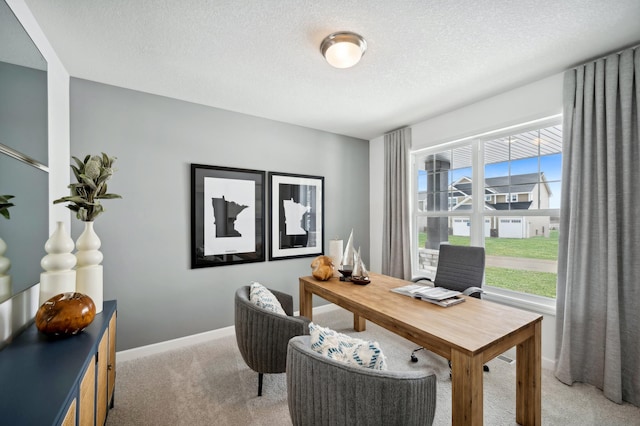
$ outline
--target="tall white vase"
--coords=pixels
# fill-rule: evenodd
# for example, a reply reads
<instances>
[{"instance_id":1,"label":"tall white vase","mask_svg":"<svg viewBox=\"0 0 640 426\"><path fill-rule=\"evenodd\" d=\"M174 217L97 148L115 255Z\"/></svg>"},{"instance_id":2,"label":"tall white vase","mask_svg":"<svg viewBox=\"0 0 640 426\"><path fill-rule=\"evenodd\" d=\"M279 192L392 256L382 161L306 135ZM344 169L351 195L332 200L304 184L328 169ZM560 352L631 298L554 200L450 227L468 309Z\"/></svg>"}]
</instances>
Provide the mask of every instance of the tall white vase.
<instances>
[{"instance_id":1,"label":"tall white vase","mask_svg":"<svg viewBox=\"0 0 640 426\"><path fill-rule=\"evenodd\" d=\"M10 259L9 259L3 255L6 253L7 247L6 243L0 237L0 302L4 301L10 297L12 292L11 277L8 273L9 268L10 270L11 264Z\"/></svg>"},{"instance_id":2,"label":"tall white vase","mask_svg":"<svg viewBox=\"0 0 640 426\"><path fill-rule=\"evenodd\" d=\"M41 267L46 271L40 274L40 283L39 304L41 305L49 299L57 294L76 291L76 272L72 269L76 263L76 258L72 253L74 246L73 241L66 230L63 222L57 222L55 230L45 244L44 249L48 254L43 257L41 261Z\"/></svg>"},{"instance_id":3,"label":"tall white vase","mask_svg":"<svg viewBox=\"0 0 640 426\"><path fill-rule=\"evenodd\" d=\"M93 222L85 222L85 228L81 235L77 238L76 245L77 250L76 255L77 260L76 277L76 291L88 295L94 302L96 309L96 314L102 312L103 306L103 266L100 264L103 259L103 255L99 250L101 242L94 229Z\"/></svg>"}]
</instances>

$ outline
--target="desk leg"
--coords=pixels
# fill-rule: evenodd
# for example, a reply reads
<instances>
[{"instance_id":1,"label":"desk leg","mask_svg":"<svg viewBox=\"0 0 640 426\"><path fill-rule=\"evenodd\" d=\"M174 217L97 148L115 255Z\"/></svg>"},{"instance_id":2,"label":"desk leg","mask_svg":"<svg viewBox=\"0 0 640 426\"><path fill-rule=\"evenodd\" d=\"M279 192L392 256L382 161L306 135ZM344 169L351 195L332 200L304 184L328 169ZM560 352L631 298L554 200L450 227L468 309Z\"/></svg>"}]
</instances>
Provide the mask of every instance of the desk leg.
<instances>
[{"instance_id":1,"label":"desk leg","mask_svg":"<svg viewBox=\"0 0 640 426\"><path fill-rule=\"evenodd\" d=\"M453 349L451 358L452 370L452 425L471 425L478 426L483 424L483 366L481 354L474 356L470 356Z\"/></svg>"},{"instance_id":2,"label":"desk leg","mask_svg":"<svg viewBox=\"0 0 640 426\"><path fill-rule=\"evenodd\" d=\"M541 425L541 322L539 321L534 324L534 335L522 343L517 345L516 356L516 379L517 383L516 390L516 422L523 425L530 425L537 426Z\"/></svg>"},{"instance_id":3,"label":"desk leg","mask_svg":"<svg viewBox=\"0 0 640 426\"><path fill-rule=\"evenodd\" d=\"M354 313L354 326L353 324L354 331L360 332L366 330L366 319Z\"/></svg>"},{"instance_id":4,"label":"desk leg","mask_svg":"<svg viewBox=\"0 0 640 426\"><path fill-rule=\"evenodd\" d=\"M309 291L308 292L305 285L301 280L299 284L300 302L300 315L309 319L312 320L312 308L313 310L312 298L313 294Z\"/></svg>"}]
</instances>

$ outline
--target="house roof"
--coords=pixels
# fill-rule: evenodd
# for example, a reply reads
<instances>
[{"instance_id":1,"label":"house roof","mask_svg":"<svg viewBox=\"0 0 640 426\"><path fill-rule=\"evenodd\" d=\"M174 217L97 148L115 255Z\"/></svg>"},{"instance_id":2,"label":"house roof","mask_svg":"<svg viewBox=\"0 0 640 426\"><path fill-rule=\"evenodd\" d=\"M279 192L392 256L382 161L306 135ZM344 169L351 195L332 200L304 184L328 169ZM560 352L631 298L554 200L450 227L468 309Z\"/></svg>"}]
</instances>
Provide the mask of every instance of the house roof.
<instances>
[{"instance_id":1,"label":"house roof","mask_svg":"<svg viewBox=\"0 0 640 426\"><path fill-rule=\"evenodd\" d=\"M517 175L494 177L485 179L485 195L498 194L523 193L530 193L538 183L538 173L529 173ZM456 183L452 184L452 190L461 192L465 195L472 195L472 184L467 176L457 181L463 183ZM544 173L540 173L540 180L551 194L550 189L546 183Z\"/></svg>"},{"instance_id":2,"label":"house roof","mask_svg":"<svg viewBox=\"0 0 640 426\"><path fill-rule=\"evenodd\" d=\"M501 211L506 210L528 210L533 201L527 201L525 202L515 202L497 203L493 204L485 202L485 209L492 210L497 210ZM458 204L453 210L460 211L469 211L473 208L471 204Z\"/></svg>"},{"instance_id":3,"label":"house roof","mask_svg":"<svg viewBox=\"0 0 640 426\"><path fill-rule=\"evenodd\" d=\"M511 193L530 193L538 183L539 178L538 173L530 173L526 174L507 176L503 176L490 178L486 178L485 181L486 187L491 188L496 193L504 194ZM544 174L541 174L540 180L544 181Z\"/></svg>"},{"instance_id":4,"label":"house roof","mask_svg":"<svg viewBox=\"0 0 640 426\"><path fill-rule=\"evenodd\" d=\"M501 211L506 210L528 210L533 201L527 201L525 202L512 202L489 204L493 209Z\"/></svg>"}]
</instances>

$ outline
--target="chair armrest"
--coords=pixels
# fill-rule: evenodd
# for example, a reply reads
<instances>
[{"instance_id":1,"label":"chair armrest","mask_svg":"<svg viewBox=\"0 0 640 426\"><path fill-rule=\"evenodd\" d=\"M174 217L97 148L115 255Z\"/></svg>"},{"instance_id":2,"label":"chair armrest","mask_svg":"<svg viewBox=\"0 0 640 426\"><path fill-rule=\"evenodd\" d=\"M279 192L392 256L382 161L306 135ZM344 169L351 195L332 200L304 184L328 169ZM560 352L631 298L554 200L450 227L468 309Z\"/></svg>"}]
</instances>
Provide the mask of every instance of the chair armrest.
<instances>
[{"instance_id":1,"label":"chair armrest","mask_svg":"<svg viewBox=\"0 0 640 426\"><path fill-rule=\"evenodd\" d=\"M466 289L463 291L463 295L469 296L473 296L478 297L479 295L484 293L484 290L478 287L473 286L475 287L470 287Z\"/></svg>"}]
</instances>

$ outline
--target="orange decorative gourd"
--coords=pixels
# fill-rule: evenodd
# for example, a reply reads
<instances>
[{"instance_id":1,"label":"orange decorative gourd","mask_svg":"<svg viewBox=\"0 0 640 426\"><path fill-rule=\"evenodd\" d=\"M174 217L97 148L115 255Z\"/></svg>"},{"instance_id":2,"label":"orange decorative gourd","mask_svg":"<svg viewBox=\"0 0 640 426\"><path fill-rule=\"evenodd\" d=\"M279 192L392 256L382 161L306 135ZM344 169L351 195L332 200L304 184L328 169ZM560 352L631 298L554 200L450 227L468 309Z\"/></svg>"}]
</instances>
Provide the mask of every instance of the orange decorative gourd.
<instances>
[{"instance_id":1,"label":"orange decorative gourd","mask_svg":"<svg viewBox=\"0 0 640 426\"><path fill-rule=\"evenodd\" d=\"M86 328L93 320L96 314L96 309L93 300L88 296L84 294L75 292L66 292L54 296L48 300L38 309L35 319L35 323L38 330L43 333L49 335L74 335Z\"/></svg>"},{"instance_id":2,"label":"orange decorative gourd","mask_svg":"<svg viewBox=\"0 0 640 426\"><path fill-rule=\"evenodd\" d=\"M312 271L312 275L317 279L323 281L330 279L333 275L334 270L331 257L326 256L322 255L315 258L311 264Z\"/></svg>"}]
</instances>

